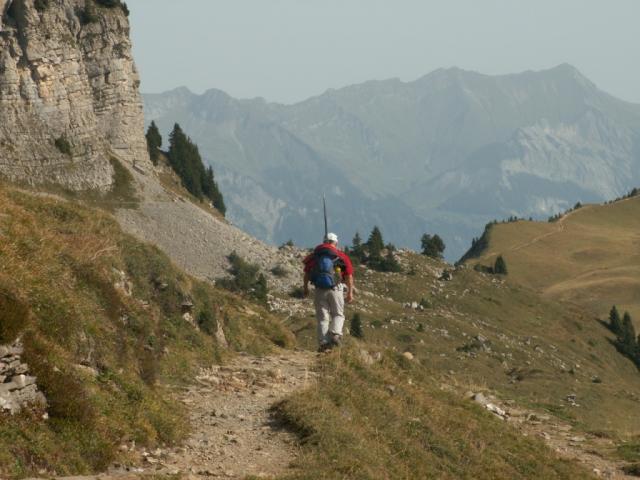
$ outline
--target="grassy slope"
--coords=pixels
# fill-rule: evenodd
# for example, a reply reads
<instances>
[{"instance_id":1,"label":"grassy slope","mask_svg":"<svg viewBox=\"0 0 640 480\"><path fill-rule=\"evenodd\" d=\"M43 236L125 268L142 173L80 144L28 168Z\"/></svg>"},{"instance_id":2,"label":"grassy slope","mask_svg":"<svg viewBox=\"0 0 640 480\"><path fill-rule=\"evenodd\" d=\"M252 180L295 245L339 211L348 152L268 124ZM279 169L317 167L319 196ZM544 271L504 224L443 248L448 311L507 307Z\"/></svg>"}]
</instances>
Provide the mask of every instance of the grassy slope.
<instances>
[{"instance_id":1,"label":"grassy slope","mask_svg":"<svg viewBox=\"0 0 640 480\"><path fill-rule=\"evenodd\" d=\"M22 335L25 346L24 360L28 362L49 402L49 421L42 420L40 412L27 412L11 419L0 417L0 476L24 476L42 469L59 473L79 473L102 469L119 456L118 445L130 441L149 446L179 442L186 435L184 412L173 402L162 383L187 381L198 365L221 361L227 352L216 344L214 337L195 328L183 319L180 311L183 297L190 296L195 303L196 317L203 311L210 312L209 330L214 332L217 322L222 322L232 348L258 353L268 352L275 344L290 345L292 338L275 317L260 308L226 292L197 281L182 273L156 248L143 244L124 234L108 213L71 202L26 193L0 184L0 301L15 308L0 310L1 344ZM131 283L131 296L116 286L122 280L121 271Z\"/></svg>"},{"instance_id":2,"label":"grassy slope","mask_svg":"<svg viewBox=\"0 0 640 480\"><path fill-rule=\"evenodd\" d=\"M453 282L437 281L437 272L443 265L415 254L402 255L404 266L414 265L415 275L371 273L359 268L356 275L360 290L367 291L349 311L362 313L366 341L349 340L370 351L412 352L417 360L409 367L392 354L379 367L363 368L356 352L343 352L343 359L333 357L322 364L323 377L319 387L295 397L280 408L281 414L299 428L308 444L302 463L306 471L320 470L322 478L411 478L408 472L447 477L482 477L484 471L494 471L497 478L516 478L565 476L551 454L544 460L534 444L521 444L511 439L512 431L495 426L496 420L482 417L479 412L459 400L464 391L482 391L572 424L576 432L592 432L619 440L628 439L640 431L639 397L640 377L631 362L619 355L609 341L612 336L589 311L542 297L533 290L466 269L456 271ZM291 318L291 329L298 334L301 345L314 346L314 321L312 317ZM526 458L529 451L538 463L521 470L512 465L507 469L505 458ZM422 312L404 308L403 303L425 299L429 307ZM485 464L476 459L472 438L485 448ZM417 442L427 446L427 437L434 446L416 460ZM474 337L480 334L490 342L488 352L477 346ZM411 419L419 418L419 434L412 436ZM572 407L565 398L576 393L580 407ZM468 469L462 473L454 467L465 457ZM400 398L385 390L393 385ZM457 421L470 427L465 435ZM452 391L458 395L444 395L440 389ZM317 459L329 457L329 464L323 464Z\"/></svg>"},{"instance_id":3,"label":"grassy slope","mask_svg":"<svg viewBox=\"0 0 640 480\"><path fill-rule=\"evenodd\" d=\"M589 473L570 462L560 460L538 440L524 437L476 405L442 390L427 370L397 354L388 351L382 361L367 367L358 356L356 346L324 358L319 362L320 380L317 386L295 395L278 406L276 410L280 418L300 433L304 448L296 464L301 470L290 478L305 479L458 479L589 478Z\"/></svg>"},{"instance_id":4,"label":"grassy slope","mask_svg":"<svg viewBox=\"0 0 640 480\"><path fill-rule=\"evenodd\" d=\"M0 185L0 232L3 240L0 244L0 287L4 296L24 305L22 318L2 319L12 324L11 335L22 333L26 346L26 356L50 402L50 421L41 420L40 412L29 412L0 424L0 464L3 476L20 477L43 468L60 473L79 473L102 468L119 455L116 448L123 442L134 440L140 445L171 444L185 438L184 414L172 401L162 384L185 380L199 364L219 361L226 354L210 336L196 330L180 317L179 306L185 293L195 299L196 311L217 311L217 321L224 317L226 335L235 348L264 354L274 343L288 345L292 339L274 317L241 299L191 279L174 268L162 253L123 234L109 214L66 201L36 196ZM326 358L319 367L323 374L318 388L295 395L278 408L282 418L304 435L306 447L298 463L299 478L417 478L427 475L443 478L522 478L533 477L558 478L585 477L585 473L574 465L559 460L535 440L523 438L479 408L441 390L438 379L416 349L422 364L410 364L391 352L386 354L384 362L368 367L357 360L357 351L346 349L342 356ZM114 286L121 278L122 271L133 285L130 297ZM387 316L394 313L393 305L384 301L371 307ZM396 277L421 281L421 275ZM384 282L387 277L381 276L372 281Z\"/></svg>"},{"instance_id":5,"label":"grassy slope","mask_svg":"<svg viewBox=\"0 0 640 480\"><path fill-rule=\"evenodd\" d=\"M569 421L583 431L606 431L625 437L636 434L640 429L639 397L636 393L640 387L640 376L632 363L617 353L609 340L614 337L592 314L578 307L543 298L527 287L515 285L466 269L458 270L450 282L439 282L432 272L438 264L419 255L407 254L403 262L415 265L416 275L358 273L360 288L375 293L374 297L363 296L351 311L360 311L364 320L367 343L381 347L412 352L430 375L460 390L491 390L504 399L512 399L523 405L547 411ZM291 328L301 334L300 342L312 342L314 321L309 318L297 318ZM431 305L423 312L403 308L403 302L419 301L423 298ZM474 338L478 333L489 340L491 349L487 352L475 345ZM581 408L571 408L565 400L569 393L577 393ZM603 383L591 382L596 375Z\"/></svg>"},{"instance_id":6,"label":"grassy slope","mask_svg":"<svg viewBox=\"0 0 640 480\"><path fill-rule=\"evenodd\" d=\"M640 196L606 205L598 206L589 205L573 212L558 222L552 223L528 222L523 221L496 225L490 229L488 248L479 259L472 259L470 263L490 264L497 254L502 254L507 262L510 280L543 292L549 298L565 300L584 306L604 317L613 303L623 310L628 310L636 319L640 318Z\"/></svg>"}]
</instances>

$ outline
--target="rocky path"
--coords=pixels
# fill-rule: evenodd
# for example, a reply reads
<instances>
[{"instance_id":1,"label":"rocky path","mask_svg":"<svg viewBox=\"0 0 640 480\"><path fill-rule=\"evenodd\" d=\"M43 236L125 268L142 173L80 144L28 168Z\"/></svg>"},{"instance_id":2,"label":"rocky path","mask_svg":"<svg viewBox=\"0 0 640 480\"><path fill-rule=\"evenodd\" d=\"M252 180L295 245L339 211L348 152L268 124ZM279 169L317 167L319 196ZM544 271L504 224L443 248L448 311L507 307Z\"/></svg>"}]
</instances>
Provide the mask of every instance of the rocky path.
<instances>
[{"instance_id":1,"label":"rocky path","mask_svg":"<svg viewBox=\"0 0 640 480\"><path fill-rule=\"evenodd\" d=\"M298 351L276 356L261 358L241 356L228 365L213 367L203 371L196 379L198 385L190 387L180 394L179 398L191 412L192 434L185 446L178 450L166 454L164 458L146 457L146 464L157 463L167 473L181 473L202 478L244 478L249 475L261 478L267 478L287 472L297 452L297 441L294 435L280 428L270 415L269 410L272 405L294 391L306 387L314 381L314 373L309 370L314 358L312 353Z\"/></svg>"},{"instance_id":2,"label":"rocky path","mask_svg":"<svg viewBox=\"0 0 640 480\"><path fill-rule=\"evenodd\" d=\"M118 480L173 479L192 480L224 478L231 479L243 479L250 476L257 478L271 478L291 472L291 464L298 452L298 440L293 434L280 427L270 414L270 407L298 389L302 389L314 382L317 375L311 369L316 355L305 351L283 352L279 355L266 357L240 355L228 364L202 370L195 380L194 385L178 389L175 396L189 409L192 433L183 446L175 449L137 452L139 459L136 465L117 468L103 474L83 477L68 477L60 480Z\"/></svg>"}]
</instances>

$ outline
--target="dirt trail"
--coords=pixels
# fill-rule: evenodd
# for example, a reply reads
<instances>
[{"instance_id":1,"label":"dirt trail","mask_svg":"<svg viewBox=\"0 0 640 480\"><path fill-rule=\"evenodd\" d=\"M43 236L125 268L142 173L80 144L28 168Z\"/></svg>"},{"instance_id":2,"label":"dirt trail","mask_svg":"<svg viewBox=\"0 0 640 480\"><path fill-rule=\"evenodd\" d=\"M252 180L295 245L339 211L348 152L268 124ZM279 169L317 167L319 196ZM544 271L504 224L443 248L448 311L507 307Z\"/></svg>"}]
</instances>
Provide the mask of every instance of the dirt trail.
<instances>
[{"instance_id":1,"label":"dirt trail","mask_svg":"<svg viewBox=\"0 0 640 480\"><path fill-rule=\"evenodd\" d=\"M176 391L176 395L189 411L192 433L183 447L151 451L136 451L137 461L135 465L121 466L99 475L70 477L58 480L143 480L149 478L171 478L175 475L184 480L193 480L223 478L240 479L252 476L259 478L271 478L291 472L291 463L298 454L299 442L295 435L281 428L270 415L270 407L293 392L313 384L317 374L311 370L316 355L306 351L283 351L278 355L263 357L240 355L227 365L211 367L200 372L193 385Z\"/></svg>"},{"instance_id":2,"label":"dirt trail","mask_svg":"<svg viewBox=\"0 0 640 480\"><path fill-rule=\"evenodd\" d=\"M294 391L305 387L314 382L315 374L309 370L313 360L313 354L299 351L276 356L261 358L241 355L228 365L206 369L196 378L197 384L182 392L179 397L190 411L193 433L184 447L169 453L163 459L147 458L147 463L157 461L163 471L189 474L199 477L243 478L248 475L266 478L288 472L290 463L297 455L297 440L294 435L281 429L269 414L270 407Z\"/></svg>"}]
</instances>

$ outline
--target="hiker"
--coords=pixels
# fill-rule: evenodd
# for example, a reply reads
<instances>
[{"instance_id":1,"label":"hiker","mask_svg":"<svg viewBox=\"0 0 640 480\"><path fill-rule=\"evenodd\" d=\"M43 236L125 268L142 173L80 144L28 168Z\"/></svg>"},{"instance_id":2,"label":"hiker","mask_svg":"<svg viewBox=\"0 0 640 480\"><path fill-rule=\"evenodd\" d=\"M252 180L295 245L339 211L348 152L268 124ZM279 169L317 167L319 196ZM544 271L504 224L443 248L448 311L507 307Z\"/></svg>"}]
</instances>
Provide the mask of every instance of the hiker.
<instances>
[{"instance_id":1,"label":"hiker","mask_svg":"<svg viewBox=\"0 0 640 480\"><path fill-rule=\"evenodd\" d=\"M315 286L314 299L314 304L316 312L319 351L323 352L341 344L344 320L344 290L347 289L346 301L351 304L354 294L353 266L348 256L337 248L338 238L335 233L327 233L323 243L317 246L312 253L304 259L304 294L306 298L309 294L309 281Z\"/></svg>"}]
</instances>

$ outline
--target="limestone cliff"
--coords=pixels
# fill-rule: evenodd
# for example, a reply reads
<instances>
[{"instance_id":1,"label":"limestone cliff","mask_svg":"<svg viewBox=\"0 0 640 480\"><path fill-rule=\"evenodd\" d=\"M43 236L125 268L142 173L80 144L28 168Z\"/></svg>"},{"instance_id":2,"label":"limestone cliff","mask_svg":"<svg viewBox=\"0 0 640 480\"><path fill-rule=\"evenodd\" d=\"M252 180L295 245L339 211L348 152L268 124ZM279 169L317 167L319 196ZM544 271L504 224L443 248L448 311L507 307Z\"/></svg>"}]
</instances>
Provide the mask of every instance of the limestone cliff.
<instances>
[{"instance_id":1,"label":"limestone cliff","mask_svg":"<svg viewBox=\"0 0 640 480\"><path fill-rule=\"evenodd\" d=\"M105 189L111 185L113 171L110 161L111 157L144 165L149 162L145 143L142 104L138 89L139 77L132 57L128 18L124 9L119 5L109 8L90 0L0 0L0 10L3 14L0 35L0 176L33 184L56 183L75 190L92 188Z\"/></svg>"}]
</instances>

